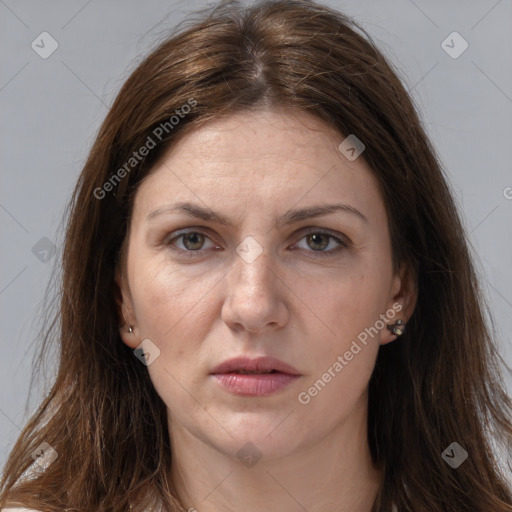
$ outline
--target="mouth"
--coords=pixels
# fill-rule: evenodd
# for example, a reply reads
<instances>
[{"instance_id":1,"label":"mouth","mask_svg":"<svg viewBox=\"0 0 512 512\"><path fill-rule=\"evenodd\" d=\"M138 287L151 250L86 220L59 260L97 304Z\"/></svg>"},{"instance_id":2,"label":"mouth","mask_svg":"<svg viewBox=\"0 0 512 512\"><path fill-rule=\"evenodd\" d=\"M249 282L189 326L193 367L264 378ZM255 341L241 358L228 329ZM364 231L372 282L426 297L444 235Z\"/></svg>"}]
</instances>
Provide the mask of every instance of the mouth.
<instances>
[{"instance_id":1,"label":"mouth","mask_svg":"<svg viewBox=\"0 0 512 512\"><path fill-rule=\"evenodd\" d=\"M275 358L267 357L262 357L254 359L241 357L228 360L215 367L211 374L220 385L224 389L233 394L238 395L257 397L258 396L266 396L286 388L301 376L300 372L294 367Z\"/></svg>"},{"instance_id":2,"label":"mouth","mask_svg":"<svg viewBox=\"0 0 512 512\"><path fill-rule=\"evenodd\" d=\"M247 374L249 375L254 374L258 375L265 374L279 373L283 373L285 372L280 372L276 370L272 370L268 372L255 371L241 370L235 370L237 371L226 372L227 375L227 373L232 374Z\"/></svg>"},{"instance_id":3,"label":"mouth","mask_svg":"<svg viewBox=\"0 0 512 512\"><path fill-rule=\"evenodd\" d=\"M211 374L273 374L277 373L286 374L294 376L301 376L300 372L291 365L273 357L264 356L256 358L238 357L227 360L213 368Z\"/></svg>"}]
</instances>

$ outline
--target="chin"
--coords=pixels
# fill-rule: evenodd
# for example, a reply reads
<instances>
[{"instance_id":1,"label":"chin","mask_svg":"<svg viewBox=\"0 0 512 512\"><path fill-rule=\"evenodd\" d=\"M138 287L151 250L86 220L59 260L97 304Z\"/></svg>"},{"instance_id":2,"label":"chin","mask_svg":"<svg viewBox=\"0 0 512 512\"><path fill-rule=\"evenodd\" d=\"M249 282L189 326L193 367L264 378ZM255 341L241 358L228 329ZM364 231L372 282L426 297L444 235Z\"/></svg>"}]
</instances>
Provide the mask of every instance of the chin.
<instances>
[{"instance_id":1,"label":"chin","mask_svg":"<svg viewBox=\"0 0 512 512\"><path fill-rule=\"evenodd\" d=\"M267 461L280 458L289 455L299 448L304 440L296 430L292 430L294 421L287 425L285 420L286 414L267 416L258 418L256 413L250 413L248 417L233 421L222 423L227 432L222 431L223 440L219 443L221 451L242 461L247 456L254 459L262 459Z\"/></svg>"}]
</instances>

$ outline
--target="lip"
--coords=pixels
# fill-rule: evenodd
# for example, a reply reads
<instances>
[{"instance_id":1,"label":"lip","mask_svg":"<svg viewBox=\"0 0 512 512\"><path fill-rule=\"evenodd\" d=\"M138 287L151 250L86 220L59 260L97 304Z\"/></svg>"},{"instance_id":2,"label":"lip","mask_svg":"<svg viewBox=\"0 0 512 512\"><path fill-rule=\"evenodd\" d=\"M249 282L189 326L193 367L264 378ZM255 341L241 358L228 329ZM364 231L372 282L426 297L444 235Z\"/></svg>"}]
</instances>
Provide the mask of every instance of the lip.
<instances>
[{"instance_id":1,"label":"lip","mask_svg":"<svg viewBox=\"0 0 512 512\"><path fill-rule=\"evenodd\" d=\"M265 373L270 373L273 369L277 372L294 376L301 376L300 372L292 366L276 358L265 356L251 359L247 357L238 357L227 360L212 369L212 374L221 374L234 373L241 370L250 371L255 371Z\"/></svg>"},{"instance_id":2,"label":"lip","mask_svg":"<svg viewBox=\"0 0 512 512\"><path fill-rule=\"evenodd\" d=\"M217 382L225 389L234 394L246 396L267 396L287 387L301 376L300 372L294 367L275 358L269 357L261 357L253 359L245 357L238 357L226 361L216 366L211 373ZM240 370L262 372L255 374L241 374L236 372Z\"/></svg>"}]
</instances>

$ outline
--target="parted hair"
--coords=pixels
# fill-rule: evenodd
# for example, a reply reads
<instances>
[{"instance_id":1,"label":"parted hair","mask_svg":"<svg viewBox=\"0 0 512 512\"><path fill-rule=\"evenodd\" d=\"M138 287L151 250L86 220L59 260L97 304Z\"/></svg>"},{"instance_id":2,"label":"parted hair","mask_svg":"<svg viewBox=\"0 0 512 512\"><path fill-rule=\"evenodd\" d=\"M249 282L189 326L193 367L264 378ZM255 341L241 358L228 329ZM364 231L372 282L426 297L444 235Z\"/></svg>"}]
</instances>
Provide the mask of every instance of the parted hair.
<instances>
[{"instance_id":1,"label":"parted hair","mask_svg":"<svg viewBox=\"0 0 512 512\"><path fill-rule=\"evenodd\" d=\"M368 33L351 18L331 8L308 0L266 0L246 6L235 0L228 0L202 11L159 41L125 80L97 134L66 210L65 238L62 253L62 274L57 285L58 308L41 334L40 361L53 345L58 347L58 369L47 395L21 432L5 464L0 485L0 506L24 506L47 512L70 510L89 512L139 512L151 506L174 512L185 510L169 479L172 460L165 405L152 386L147 370L121 340L115 272L125 264L126 236L137 188L167 149L183 136L215 118L258 108L288 107L313 114L343 135L355 134L366 146L362 157L376 177L388 215L394 266L405 264L415 276L418 292L417 305L404 334L392 344L381 346L369 385L368 441L375 466L382 470L383 478L372 512L391 512L393 502L400 512L512 512L512 494L505 472L510 464L512 403L501 381L505 363L500 357L465 232L439 158L425 133L418 111L395 69ZM46 468L26 475L34 461L31 453L45 441L59 454ZM468 458L455 470L440 455L455 440L468 452ZM143 158L126 168L131 155L149 140L156 142ZM179 115L179 123L168 125L172 115Z\"/></svg>"}]
</instances>

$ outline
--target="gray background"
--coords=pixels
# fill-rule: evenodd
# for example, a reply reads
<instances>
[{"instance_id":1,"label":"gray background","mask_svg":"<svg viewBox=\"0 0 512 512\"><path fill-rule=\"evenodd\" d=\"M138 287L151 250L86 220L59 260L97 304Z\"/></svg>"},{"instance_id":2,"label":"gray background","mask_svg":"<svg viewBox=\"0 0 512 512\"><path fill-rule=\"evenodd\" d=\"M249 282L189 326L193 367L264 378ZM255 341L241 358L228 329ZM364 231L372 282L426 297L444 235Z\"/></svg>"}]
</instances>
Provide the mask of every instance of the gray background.
<instances>
[{"instance_id":1,"label":"gray background","mask_svg":"<svg viewBox=\"0 0 512 512\"><path fill-rule=\"evenodd\" d=\"M1 146L0 222L2 239L0 283L0 296L2 356L0 360L0 465L44 392L44 380L35 385L27 412L25 406L29 390L32 359L36 348L39 308L52 270L57 264L62 235L58 230L64 209L100 123L124 80L150 46L194 9L207 6L207 2L129 1L114 0L32 1L0 0L1 74L0 78ZM330 0L327 4L355 17L375 38L386 55L398 67L400 75L413 96L431 138L438 151L459 204L498 331L501 335L501 351L508 363L512 365L512 256L512 72L510 64L512 51L512 0L447 1L393 0L384 1ZM58 49L46 59L41 58L30 45L45 30L58 42ZM450 57L440 44L455 30L469 43L468 49L457 58ZM54 257L45 245L44 236L58 247ZM455 52L461 48L460 41L447 39ZM48 383L53 369L48 368Z\"/></svg>"}]
</instances>

